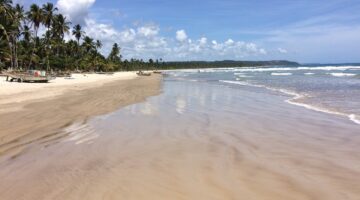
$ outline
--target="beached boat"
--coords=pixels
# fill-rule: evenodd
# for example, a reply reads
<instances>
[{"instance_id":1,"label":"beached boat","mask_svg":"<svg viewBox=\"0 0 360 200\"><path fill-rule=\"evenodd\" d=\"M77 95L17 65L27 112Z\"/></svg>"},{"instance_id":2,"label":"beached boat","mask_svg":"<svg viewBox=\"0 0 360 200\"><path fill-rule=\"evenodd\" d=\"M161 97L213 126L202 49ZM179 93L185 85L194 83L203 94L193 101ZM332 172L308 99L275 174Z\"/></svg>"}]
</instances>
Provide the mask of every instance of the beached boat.
<instances>
[{"instance_id":1,"label":"beached boat","mask_svg":"<svg viewBox=\"0 0 360 200\"><path fill-rule=\"evenodd\" d=\"M65 77L66 78L71 77L71 72L64 72L60 71L56 73L56 77Z\"/></svg>"},{"instance_id":2,"label":"beached boat","mask_svg":"<svg viewBox=\"0 0 360 200\"><path fill-rule=\"evenodd\" d=\"M138 76L151 76L151 73L150 72L146 72L140 71L136 73Z\"/></svg>"},{"instance_id":3,"label":"beached boat","mask_svg":"<svg viewBox=\"0 0 360 200\"><path fill-rule=\"evenodd\" d=\"M161 74L163 73L160 71L155 70L156 71L152 71L154 72L152 73Z\"/></svg>"},{"instance_id":4,"label":"beached boat","mask_svg":"<svg viewBox=\"0 0 360 200\"><path fill-rule=\"evenodd\" d=\"M11 82L15 81L20 82L43 82L45 83L53 79L55 79L54 78L46 73L46 71L30 70L29 71L23 72L6 72L2 73L6 76L6 81L10 81Z\"/></svg>"}]
</instances>

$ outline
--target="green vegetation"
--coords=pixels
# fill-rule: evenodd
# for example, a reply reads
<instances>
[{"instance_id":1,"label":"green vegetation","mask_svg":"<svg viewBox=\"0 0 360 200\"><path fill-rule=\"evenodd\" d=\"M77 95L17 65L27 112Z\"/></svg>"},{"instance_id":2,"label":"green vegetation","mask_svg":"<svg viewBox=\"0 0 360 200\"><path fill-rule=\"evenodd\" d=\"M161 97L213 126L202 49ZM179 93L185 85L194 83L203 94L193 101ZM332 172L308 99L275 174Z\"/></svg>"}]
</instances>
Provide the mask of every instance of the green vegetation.
<instances>
[{"instance_id":1,"label":"green vegetation","mask_svg":"<svg viewBox=\"0 0 360 200\"><path fill-rule=\"evenodd\" d=\"M12 0L0 0L0 69L13 69L17 70L38 69L61 71L107 71L169 69L220 67L263 66L264 65L299 65L296 63L285 61L225 61L205 62L201 61L181 62L163 62L162 58L154 60L150 58L147 62L138 59L122 60L121 49L117 43L113 44L110 54L106 57L99 52L102 47L102 42L87 36L79 24L73 26L71 33L70 32L72 24L58 10L51 2L40 6L33 3L26 12L23 6L18 4L13 5ZM65 34L72 34L76 40L64 40ZM45 33L39 37L39 27L45 27Z\"/></svg>"},{"instance_id":2,"label":"green vegetation","mask_svg":"<svg viewBox=\"0 0 360 200\"><path fill-rule=\"evenodd\" d=\"M102 46L102 42L87 36L80 25L75 25L70 33L72 24L58 10L51 2L40 6L33 3L27 11L19 4L13 5L12 0L0 0L0 68L8 68L20 70L34 69L59 70L65 71L70 70L93 71L107 71L122 70L121 65L120 47L115 43L109 57L105 58L99 51ZM77 39L65 41L64 38L66 34L72 34ZM46 30L43 35L39 36L39 29L42 25Z\"/></svg>"}]
</instances>

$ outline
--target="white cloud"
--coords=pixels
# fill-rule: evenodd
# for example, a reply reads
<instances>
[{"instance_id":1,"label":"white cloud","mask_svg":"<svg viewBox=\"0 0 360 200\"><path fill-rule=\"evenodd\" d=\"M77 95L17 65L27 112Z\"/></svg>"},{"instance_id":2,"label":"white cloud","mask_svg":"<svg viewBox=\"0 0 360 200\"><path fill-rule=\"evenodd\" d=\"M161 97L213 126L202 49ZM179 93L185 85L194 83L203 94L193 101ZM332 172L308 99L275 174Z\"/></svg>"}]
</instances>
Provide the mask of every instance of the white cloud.
<instances>
[{"instance_id":1,"label":"white cloud","mask_svg":"<svg viewBox=\"0 0 360 200\"><path fill-rule=\"evenodd\" d=\"M248 43L241 41L236 41L229 39L223 42L218 42L215 40L209 40L204 36L198 39L189 38L185 30L182 29L175 32L175 38L161 36L160 27L155 24L145 24L139 23L135 24L131 27L120 29L115 28L111 23L102 23L93 18L88 15L90 7L95 3L95 0L77 0L76 2L72 0L58 0L57 5L61 12L63 13L75 24L79 23L83 25L83 29L87 35L97 40L101 40L103 44L101 51L106 57L109 53L114 43L118 43L121 48L121 53L125 59L136 58L146 60L150 58L162 58L165 60L209 60L232 59L237 59L247 57L254 57L266 55L266 50L253 43ZM70 35L66 35L66 39L75 39Z\"/></svg>"},{"instance_id":2,"label":"white cloud","mask_svg":"<svg viewBox=\"0 0 360 200\"><path fill-rule=\"evenodd\" d=\"M279 53L285 54L289 52L287 50L282 48L279 48L277 49Z\"/></svg>"},{"instance_id":3,"label":"white cloud","mask_svg":"<svg viewBox=\"0 0 360 200\"><path fill-rule=\"evenodd\" d=\"M167 39L163 37L159 36L160 27L153 25L144 25L133 28L126 28L122 30L118 30L109 24L98 23L98 22L92 19L87 19L85 24L84 30L86 34L95 39L100 39L103 43L102 53L107 56L111 48L114 43L118 43L121 48L122 48L121 52L124 57L128 59L131 58L142 58L146 59L153 58L158 58L162 57L168 53L166 52L170 52L168 45Z\"/></svg>"},{"instance_id":4,"label":"white cloud","mask_svg":"<svg viewBox=\"0 0 360 200\"><path fill-rule=\"evenodd\" d=\"M267 51L265 49L261 48L260 50L259 48L259 53L263 55L267 55Z\"/></svg>"},{"instance_id":5,"label":"white cloud","mask_svg":"<svg viewBox=\"0 0 360 200\"><path fill-rule=\"evenodd\" d=\"M186 40L188 37L185 31L186 30L178 30L176 33L176 39L181 42L187 41Z\"/></svg>"},{"instance_id":6,"label":"white cloud","mask_svg":"<svg viewBox=\"0 0 360 200\"><path fill-rule=\"evenodd\" d=\"M95 3L95 0L58 0L56 4L56 6L59 10L62 13L71 21L75 24L84 24L86 19L87 19L90 7Z\"/></svg>"},{"instance_id":7,"label":"white cloud","mask_svg":"<svg viewBox=\"0 0 360 200\"><path fill-rule=\"evenodd\" d=\"M199 42L201 46L203 46L207 44L207 38L205 37L203 37L199 39Z\"/></svg>"},{"instance_id":8,"label":"white cloud","mask_svg":"<svg viewBox=\"0 0 360 200\"><path fill-rule=\"evenodd\" d=\"M160 29L159 28L158 26L153 25L149 25L147 26L139 27L137 30L139 34L144 36L145 37L150 37L154 36L158 34Z\"/></svg>"},{"instance_id":9,"label":"white cloud","mask_svg":"<svg viewBox=\"0 0 360 200\"><path fill-rule=\"evenodd\" d=\"M152 24L139 25L134 27L118 30L109 24L99 23L92 19L87 19L85 24L84 31L90 36L103 42L102 53L107 56L114 42L118 43L122 49L121 52L125 59L136 58L140 59L141 58L146 60L150 58L162 58L165 60L215 60L230 59L253 58L259 59L268 54L265 49L259 47L254 43L249 43L242 41L236 41L229 39L223 42L219 42L215 40L208 42L208 38L204 37L197 39L188 38L185 31L181 30L176 32L176 37L174 38L162 37L159 26Z\"/></svg>"},{"instance_id":10,"label":"white cloud","mask_svg":"<svg viewBox=\"0 0 360 200\"><path fill-rule=\"evenodd\" d=\"M235 42L231 39L229 39L224 43L228 46L235 44L233 43Z\"/></svg>"}]
</instances>

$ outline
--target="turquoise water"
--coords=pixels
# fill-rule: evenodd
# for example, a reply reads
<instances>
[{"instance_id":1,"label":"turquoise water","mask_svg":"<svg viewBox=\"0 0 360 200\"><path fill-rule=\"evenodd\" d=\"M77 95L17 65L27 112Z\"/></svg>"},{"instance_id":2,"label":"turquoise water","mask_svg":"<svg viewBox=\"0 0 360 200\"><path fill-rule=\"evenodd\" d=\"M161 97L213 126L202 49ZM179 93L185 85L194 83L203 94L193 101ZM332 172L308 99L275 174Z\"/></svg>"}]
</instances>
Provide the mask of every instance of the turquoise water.
<instances>
[{"instance_id":1,"label":"turquoise water","mask_svg":"<svg viewBox=\"0 0 360 200\"><path fill-rule=\"evenodd\" d=\"M282 67L272 66L274 67L254 68L235 68L213 69L191 70L173 71L167 73L170 75L169 79L180 80L184 80L198 82L206 82L214 84L220 84L231 85L238 88L251 87L265 88L280 95L286 95L290 97L284 102L318 111L343 116L348 118L354 122L360 124L360 66L316 66Z\"/></svg>"}]
</instances>

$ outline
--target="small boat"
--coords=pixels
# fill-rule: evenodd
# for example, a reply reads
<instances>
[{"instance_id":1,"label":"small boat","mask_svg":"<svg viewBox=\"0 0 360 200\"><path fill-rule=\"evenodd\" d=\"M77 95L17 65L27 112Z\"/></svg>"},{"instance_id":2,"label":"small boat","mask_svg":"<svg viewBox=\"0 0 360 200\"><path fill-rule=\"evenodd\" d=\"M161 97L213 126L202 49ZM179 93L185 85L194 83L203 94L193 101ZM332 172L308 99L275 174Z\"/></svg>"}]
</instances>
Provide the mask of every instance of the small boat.
<instances>
[{"instance_id":1,"label":"small boat","mask_svg":"<svg viewBox=\"0 0 360 200\"><path fill-rule=\"evenodd\" d=\"M163 73L160 71L155 70L156 71L152 71L154 72L152 73L161 74Z\"/></svg>"},{"instance_id":2,"label":"small boat","mask_svg":"<svg viewBox=\"0 0 360 200\"><path fill-rule=\"evenodd\" d=\"M138 76L151 76L151 73L147 72L140 71L136 73Z\"/></svg>"},{"instance_id":3,"label":"small boat","mask_svg":"<svg viewBox=\"0 0 360 200\"><path fill-rule=\"evenodd\" d=\"M46 71L30 70L26 72L8 72L2 73L6 76L6 80L11 82L15 81L20 82L42 82L46 83L51 80L55 78L50 75L47 74Z\"/></svg>"}]
</instances>

